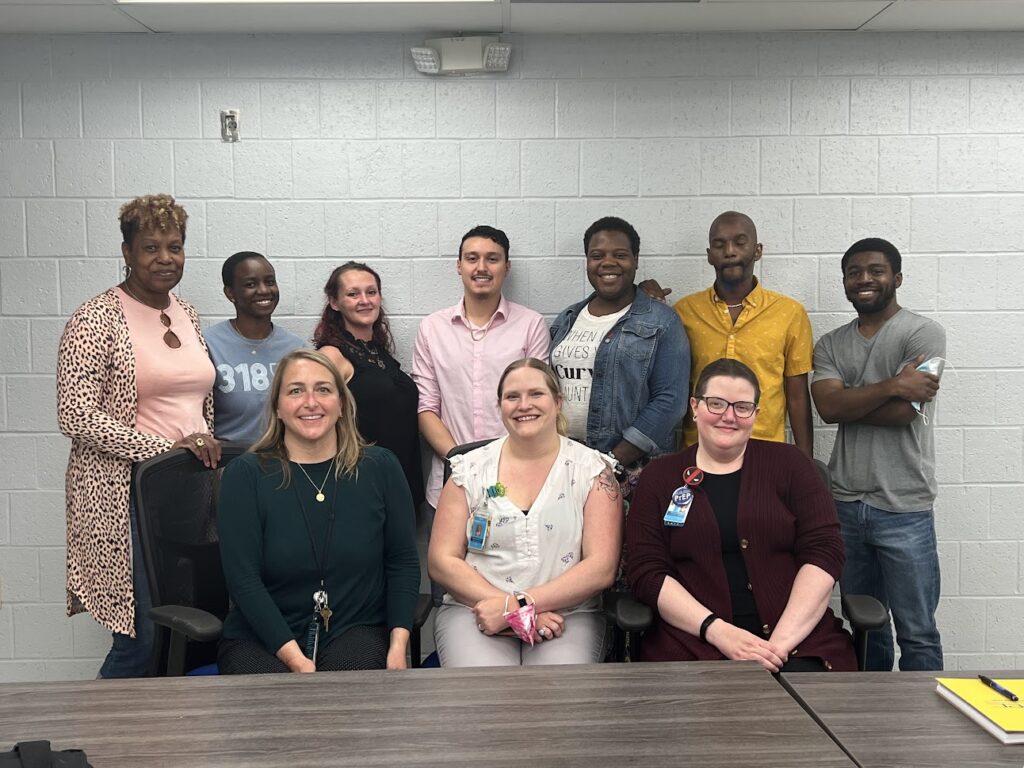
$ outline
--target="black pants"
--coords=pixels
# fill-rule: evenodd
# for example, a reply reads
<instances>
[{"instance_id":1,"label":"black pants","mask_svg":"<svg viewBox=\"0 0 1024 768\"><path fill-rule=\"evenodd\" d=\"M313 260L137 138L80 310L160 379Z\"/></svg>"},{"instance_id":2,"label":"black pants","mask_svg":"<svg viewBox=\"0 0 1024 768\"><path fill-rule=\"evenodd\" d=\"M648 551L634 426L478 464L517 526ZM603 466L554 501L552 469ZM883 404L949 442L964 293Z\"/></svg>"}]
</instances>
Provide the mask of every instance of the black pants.
<instances>
[{"instance_id":1,"label":"black pants","mask_svg":"<svg viewBox=\"0 0 1024 768\"><path fill-rule=\"evenodd\" d=\"M801 657L799 658L791 656L779 671L783 673L806 672L822 672L827 670L821 658L817 657Z\"/></svg>"},{"instance_id":2,"label":"black pants","mask_svg":"<svg viewBox=\"0 0 1024 768\"><path fill-rule=\"evenodd\" d=\"M784 673L801 672L817 672L826 671L823 660L818 657L795 657L791 656L779 671ZM762 622L756 614L738 614L733 616L733 624L759 637L762 637L761 626Z\"/></svg>"},{"instance_id":3,"label":"black pants","mask_svg":"<svg viewBox=\"0 0 1024 768\"><path fill-rule=\"evenodd\" d=\"M389 634L386 627L377 625L353 626L319 647L316 662L317 671L343 671L385 668L389 646ZM226 638L221 640L218 649L218 666L221 674L242 674L287 673L289 669L275 654L268 651L262 644L248 640Z\"/></svg>"}]
</instances>

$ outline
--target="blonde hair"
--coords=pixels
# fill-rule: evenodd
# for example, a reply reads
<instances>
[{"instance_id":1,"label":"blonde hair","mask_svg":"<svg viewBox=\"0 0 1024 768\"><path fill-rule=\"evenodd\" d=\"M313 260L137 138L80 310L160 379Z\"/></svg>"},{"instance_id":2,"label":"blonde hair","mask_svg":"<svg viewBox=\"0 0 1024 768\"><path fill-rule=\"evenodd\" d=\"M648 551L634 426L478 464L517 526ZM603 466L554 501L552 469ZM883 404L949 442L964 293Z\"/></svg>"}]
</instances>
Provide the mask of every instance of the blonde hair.
<instances>
[{"instance_id":1,"label":"blonde hair","mask_svg":"<svg viewBox=\"0 0 1024 768\"><path fill-rule=\"evenodd\" d=\"M501 401L505 379L512 371L522 368L529 368L539 371L543 376L547 387L555 400L558 407L558 413L556 419L556 429L559 435L568 436L568 419L561 410L561 405L563 398L558 379L551 367L539 358L529 357L515 361L507 366L499 380L497 390L498 401Z\"/></svg>"},{"instance_id":2,"label":"blonde hair","mask_svg":"<svg viewBox=\"0 0 1024 768\"><path fill-rule=\"evenodd\" d=\"M288 487L291 477L288 454L284 439L285 426L277 414L277 406L287 369L292 362L306 360L319 364L330 372L341 400L341 416L336 423L337 452L335 456L335 479L343 474L355 476L366 445L356 426L356 409L354 399L335 365L320 352L305 348L292 351L279 361L268 395L265 408L266 429L250 450L262 460L275 459L279 462L283 477L281 487Z\"/></svg>"},{"instance_id":3,"label":"blonde hair","mask_svg":"<svg viewBox=\"0 0 1024 768\"><path fill-rule=\"evenodd\" d=\"M183 243L185 241L187 214L183 208L177 204L173 196L166 194L156 194L137 197L122 205L119 211L120 227L124 243L132 245L135 235L140 232L164 231L178 229Z\"/></svg>"}]
</instances>

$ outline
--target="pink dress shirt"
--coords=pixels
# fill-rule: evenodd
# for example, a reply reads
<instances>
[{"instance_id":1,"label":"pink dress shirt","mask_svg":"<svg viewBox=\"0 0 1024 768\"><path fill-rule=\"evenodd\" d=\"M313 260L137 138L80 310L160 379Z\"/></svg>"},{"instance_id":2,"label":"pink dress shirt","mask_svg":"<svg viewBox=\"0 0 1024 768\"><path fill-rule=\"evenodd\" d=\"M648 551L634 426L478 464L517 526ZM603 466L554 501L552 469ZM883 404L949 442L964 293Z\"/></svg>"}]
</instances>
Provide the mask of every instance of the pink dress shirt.
<instances>
[{"instance_id":1,"label":"pink dress shirt","mask_svg":"<svg viewBox=\"0 0 1024 768\"><path fill-rule=\"evenodd\" d=\"M498 380L508 364L525 356L547 360L550 336L542 315L502 297L497 309L487 324L481 327L473 326L465 315L463 301L429 315L421 322L417 334L411 375L419 390L418 412L433 412L440 418L457 444L503 436L506 432L501 420L497 397ZM442 485L443 467L441 458L434 454L426 489L426 500L435 508Z\"/></svg>"}]
</instances>

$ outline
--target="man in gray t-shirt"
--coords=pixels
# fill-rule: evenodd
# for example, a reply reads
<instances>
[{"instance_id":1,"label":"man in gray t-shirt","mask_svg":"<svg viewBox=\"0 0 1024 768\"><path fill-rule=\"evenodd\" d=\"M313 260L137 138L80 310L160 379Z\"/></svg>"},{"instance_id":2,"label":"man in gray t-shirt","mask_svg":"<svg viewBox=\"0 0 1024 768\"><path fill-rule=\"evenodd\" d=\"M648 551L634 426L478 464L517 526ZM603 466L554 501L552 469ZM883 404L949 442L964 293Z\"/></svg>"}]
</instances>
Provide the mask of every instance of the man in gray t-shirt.
<instances>
[{"instance_id":1,"label":"man in gray t-shirt","mask_svg":"<svg viewBox=\"0 0 1024 768\"><path fill-rule=\"evenodd\" d=\"M934 616L941 588L932 508L936 493L934 439L929 406L939 388L939 376L917 369L920 364L945 355L945 330L937 323L898 306L895 293L902 283L900 252L886 240L871 238L856 242L842 258L842 278L846 295L858 313L857 319L824 335L815 346L812 397L823 420L840 424L830 462L832 485L845 544L846 562L840 582L843 593L875 595L891 612L901 653L900 669L941 670L943 666L941 643ZM867 669L892 670L894 655L892 633L888 627L869 634Z\"/></svg>"}]
</instances>

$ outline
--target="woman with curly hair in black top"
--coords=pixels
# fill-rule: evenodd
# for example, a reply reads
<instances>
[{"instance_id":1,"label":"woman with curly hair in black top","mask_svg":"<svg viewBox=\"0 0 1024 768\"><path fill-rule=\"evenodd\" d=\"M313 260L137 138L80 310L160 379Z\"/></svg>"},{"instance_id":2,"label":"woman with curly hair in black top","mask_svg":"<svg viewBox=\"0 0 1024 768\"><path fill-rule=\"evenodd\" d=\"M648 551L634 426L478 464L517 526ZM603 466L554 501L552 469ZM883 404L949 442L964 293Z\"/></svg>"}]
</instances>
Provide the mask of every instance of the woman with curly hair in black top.
<instances>
[{"instance_id":1,"label":"woman with curly hair in black top","mask_svg":"<svg viewBox=\"0 0 1024 768\"><path fill-rule=\"evenodd\" d=\"M314 346L336 365L345 377L356 402L358 429L366 440L391 450L399 459L416 506L424 499L423 480L417 418L418 392L416 386L393 356L395 347L383 307L380 275L366 264L350 261L334 269L325 286L326 305L313 337Z\"/></svg>"}]
</instances>

